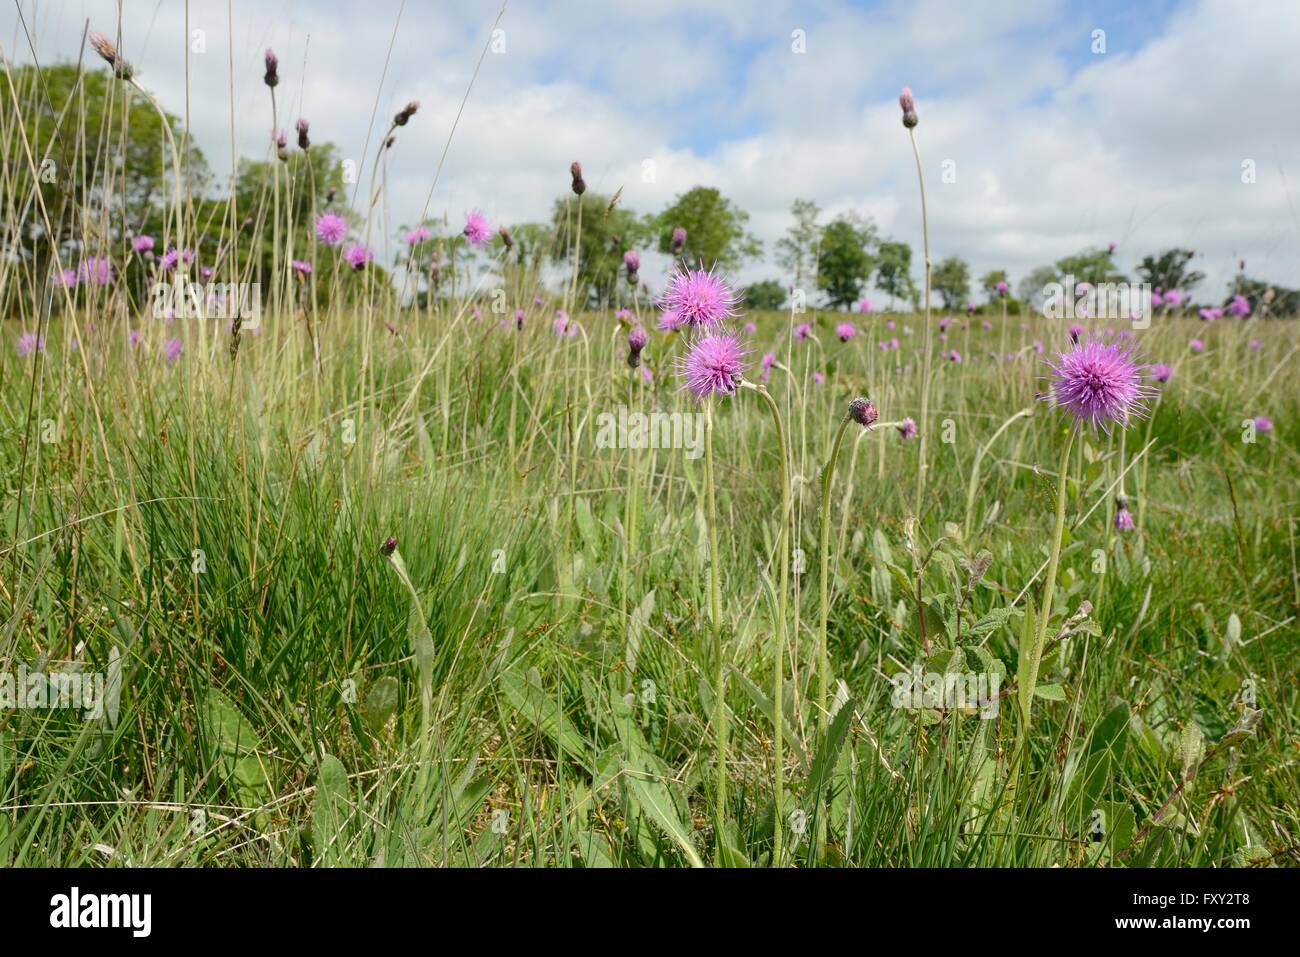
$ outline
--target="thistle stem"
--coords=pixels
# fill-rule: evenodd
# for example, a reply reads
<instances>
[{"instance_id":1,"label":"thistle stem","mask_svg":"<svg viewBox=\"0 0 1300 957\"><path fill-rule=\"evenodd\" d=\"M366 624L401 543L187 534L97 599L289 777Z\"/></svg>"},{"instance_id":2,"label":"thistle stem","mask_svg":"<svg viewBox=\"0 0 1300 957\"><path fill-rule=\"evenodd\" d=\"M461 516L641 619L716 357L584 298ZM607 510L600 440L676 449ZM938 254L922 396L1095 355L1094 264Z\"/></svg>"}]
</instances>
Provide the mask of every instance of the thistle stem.
<instances>
[{"instance_id":1,"label":"thistle stem","mask_svg":"<svg viewBox=\"0 0 1300 957\"><path fill-rule=\"evenodd\" d=\"M923 246L925 265L925 285L924 292L925 324L923 340L923 350L922 389L920 415L921 419L919 437L917 486L916 491L915 510L918 520L920 516L927 468L927 439L929 432L929 401L932 353L931 287L932 265L928 236L928 218L922 165L914 128L909 128L909 136L913 149L919 183L923 233Z\"/></svg>"},{"instance_id":2,"label":"thistle stem","mask_svg":"<svg viewBox=\"0 0 1300 957\"><path fill-rule=\"evenodd\" d=\"M725 697L725 659L721 625L721 609L715 487L714 477L712 404L705 403L704 417L705 466L704 475L706 517L709 554L709 600L711 629L716 653L715 716L714 720L717 746L716 789L716 818L718 831L715 842L719 858L722 846L722 823L725 817L726 797L726 745L727 739Z\"/></svg>"}]
</instances>

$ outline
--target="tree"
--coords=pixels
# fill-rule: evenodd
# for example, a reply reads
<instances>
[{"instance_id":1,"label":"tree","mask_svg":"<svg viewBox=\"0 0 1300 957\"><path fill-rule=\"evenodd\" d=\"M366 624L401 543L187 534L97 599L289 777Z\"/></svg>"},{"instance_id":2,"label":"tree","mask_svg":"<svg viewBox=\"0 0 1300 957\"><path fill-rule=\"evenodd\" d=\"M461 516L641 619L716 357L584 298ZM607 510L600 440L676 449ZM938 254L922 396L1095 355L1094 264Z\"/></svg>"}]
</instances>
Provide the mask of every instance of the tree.
<instances>
[{"instance_id":1,"label":"tree","mask_svg":"<svg viewBox=\"0 0 1300 957\"><path fill-rule=\"evenodd\" d=\"M1057 261L1055 265L1057 272L1058 280L1063 282L1068 278L1072 278L1075 284L1088 283L1094 287L1109 283L1123 283L1127 281L1126 277L1116 269L1113 255L1106 249L1088 249Z\"/></svg>"},{"instance_id":2,"label":"tree","mask_svg":"<svg viewBox=\"0 0 1300 957\"><path fill-rule=\"evenodd\" d=\"M687 236L685 246L678 255L684 261L693 264L703 264L707 269L715 265L734 270L743 260L758 256L762 249L759 241L745 231L749 215L724 197L716 188L696 187L677 197L672 204L647 224L658 237L659 252L673 254L672 235L675 228L685 228Z\"/></svg>"},{"instance_id":3,"label":"tree","mask_svg":"<svg viewBox=\"0 0 1300 957\"><path fill-rule=\"evenodd\" d=\"M550 256L555 263L564 264L565 275L571 275L574 241L577 230L578 202L582 208L579 259L579 291L576 302L579 307L587 306L593 299L600 304L613 301L618 282L623 281L620 271L623 265L623 253L632 247L640 236L636 215L611 203L610 197L587 192L580 197L567 193L558 198L553 205L552 227L555 236Z\"/></svg>"},{"instance_id":4,"label":"tree","mask_svg":"<svg viewBox=\"0 0 1300 957\"><path fill-rule=\"evenodd\" d=\"M18 255L34 264L37 275L44 276L55 253L74 254L73 245L93 235L76 255L106 255L120 263L127 253L127 237L147 231L162 239L162 207L173 198L175 172L159 114L142 96L104 70L81 71L73 63L42 67L28 65L14 68L9 82L20 98L16 121L6 123L0 133L0 155L6 182L15 188L33 181L18 124L22 122L36 168L35 178L50 214L51 236L38 203L14 203L13 210L20 218L7 224ZM180 118L167 114L167 120L177 144L188 190L201 199L211 177L201 151L183 132Z\"/></svg>"},{"instance_id":5,"label":"tree","mask_svg":"<svg viewBox=\"0 0 1300 957\"><path fill-rule=\"evenodd\" d=\"M896 298L914 302L916 296L916 287L910 275L912 251L908 244L892 240L880 242L876 254L876 285L891 297L891 308Z\"/></svg>"},{"instance_id":6,"label":"tree","mask_svg":"<svg viewBox=\"0 0 1300 957\"><path fill-rule=\"evenodd\" d=\"M969 268L967 263L959 257L950 257L941 261L933 268L931 282L933 290L943 298L944 309L951 310L963 308L969 296L970 285Z\"/></svg>"},{"instance_id":7,"label":"tree","mask_svg":"<svg viewBox=\"0 0 1300 957\"><path fill-rule=\"evenodd\" d=\"M995 302L999 297L996 286L1000 282L1004 283L1008 282L1008 275L1006 270L991 270L984 275L980 280L980 285L990 303Z\"/></svg>"},{"instance_id":8,"label":"tree","mask_svg":"<svg viewBox=\"0 0 1300 957\"><path fill-rule=\"evenodd\" d=\"M821 211L817 204L808 200L795 199L790 210L795 222L787 231L787 235L776 242L776 263L793 275L793 281L796 288L807 288L805 284L817 267L818 251L822 230L816 221Z\"/></svg>"},{"instance_id":9,"label":"tree","mask_svg":"<svg viewBox=\"0 0 1300 957\"><path fill-rule=\"evenodd\" d=\"M846 308L858 299L862 286L870 277L875 262L870 250L876 240L876 229L871 221L850 213L836 217L823 231L817 259L817 285L826 292L830 304L837 308Z\"/></svg>"},{"instance_id":10,"label":"tree","mask_svg":"<svg viewBox=\"0 0 1300 957\"><path fill-rule=\"evenodd\" d=\"M774 279L767 279L750 285L743 290L744 299L747 306L751 309L759 311L773 311L782 309L787 299L787 290L780 282Z\"/></svg>"},{"instance_id":11,"label":"tree","mask_svg":"<svg viewBox=\"0 0 1300 957\"><path fill-rule=\"evenodd\" d=\"M1152 287L1164 290L1175 289L1189 291L1201 282L1205 277L1204 272L1188 269L1188 265L1195 254L1191 249L1174 248L1165 251L1156 256L1145 256L1137 269L1144 282L1149 283Z\"/></svg>"}]
</instances>

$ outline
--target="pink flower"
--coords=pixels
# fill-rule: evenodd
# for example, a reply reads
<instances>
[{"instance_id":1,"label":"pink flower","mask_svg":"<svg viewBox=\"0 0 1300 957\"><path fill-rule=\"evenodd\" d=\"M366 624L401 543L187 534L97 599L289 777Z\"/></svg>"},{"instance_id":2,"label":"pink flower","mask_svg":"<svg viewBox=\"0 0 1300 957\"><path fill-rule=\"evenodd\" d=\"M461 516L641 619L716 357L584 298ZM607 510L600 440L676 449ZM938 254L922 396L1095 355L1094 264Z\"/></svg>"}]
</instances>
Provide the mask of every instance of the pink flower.
<instances>
[{"instance_id":1,"label":"pink flower","mask_svg":"<svg viewBox=\"0 0 1300 957\"><path fill-rule=\"evenodd\" d=\"M998 281L995 286L995 290L999 296L1004 297L1006 296L1009 290L1009 284L1005 281Z\"/></svg>"},{"instance_id":2,"label":"pink flower","mask_svg":"<svg viewBox=\"0 0 1300 957\"><path fill-rule=\"evenodd\" d=\"M1272 431L1274 427L1272 420L1266 416L1258 416L1253 419L1254 426L1257 433L1267 433Z\"/></svg>"},{"instance_id":3,"label":"pink flower","mask_svg":"<svg viewBox=\"0 0 1300 957\"><path fill-rule=\"evenodd\" d=\"M141 254L151 251L154 247L154 241L152 237L146 234L142 234L134 237L132 241L132 247L135 252Z\"/></svg>"},{"instance_id":4,"label":"pink flower","mask_svg":"<svg viewBox=\"0 0 1300 957\"><path fill-rule=\"evenodd\" d=\"M492 231L484 214L479 210L474 210L466 214L463 233L471 245L480 246L486 243L491 237Z\"/></svg>"},{"instance_id":5,"label":"pink flower","mask_svg":"<svg viewBox=\"0 0 1300 957\"><path fill-rule=\"evenodd\" d=\"M819 371L814 371L813 378L814 384L821 385L825 382L823 374Z\"/></svg>"},{"instance_id":6,"label":"pink flower","mask_svg":"<svg viewBox=\"0 0 1300 957\"><path fill-rule=\"evenodd\" d=\"M865 314L870 313L874 310L871 302L868 298L863 298L858 302L857 307L859 312Z\"/></svg>"},{"instance_id":7,"label":"pink flower","mask_svg":"<svg viewBox=\"0 0 1300 957\"><path fill-rule=\"evenodd\" d=\"M692 270L677 266L669 281L669 286L660 303L663 310L657 325L662 330L669 331L684 327L707 329L735 316L738 297L722 279L711 271L702 269Z\"/></svg>"},{"instance_id":8,"label":"pink flower","mask_svg":"<svg viewBox=\"0 0 1300 957\"><path fill-rule=\"evenodd\" d=\"M362 270L367 264L373 260L373 254L365 245L355 244L345 250L343 256L344 260L356 271Z\"/></svg>"},{"instance_id":9,"label":"pink flower","mask_svg":"<svg viewBox=\"0 0 1300 957\"><path fill-rule=\"evenodd\" d=\"M764 382L768 381L770 376L771 371L777 360L776 352L768 352L762 357L761 364L761 377Z\"/></svg>"},{"instance_id":10,"label":"pink flower","mask_svg":"<svg viewBox=\"0 0 1300 957\"><path fill-rule=\"evenodd\" d=\"M563 310L557 310L555 318L553 322L553 330L556 335L562 338L573 338L577 333L577 329L576 324L572 323L567 313Z\"/></svg>"},{"instance_id":11,"label":"pink flower","mask_svg":"<svg viewBox=\"0 0 1300 957\"><path fill-rule=\"evenodd\" d=\"M1193 353L1198 353L1202 352L1204 348L1204 343L1199 339L1195 338L1190 341L1190 348Z\"/></svg>"},{"instance_id":12,"label":"pink flower","mask_svg":"<svg viewBox=\"0 0 1300 957\"><path fill-rule=\"evenodd\" d=\"M748 334L754 334L757 330L757 326L753 321L744 324L743 331Z\"/></svg>"},{"instance_id":13,"label":"pink flower","mask_svg":"<svg viewBox=\"0 0 1300 957\"><path fill-rule=\"evenodd\" d=\"M1147 401L1155 391L1145 383L1142 369L1132 359L1127 347L1095 339L1079 344L1067 352L1058 354L1055 363L1049 362L1051 372L1050 395L1044 396L1070 415L1077 423L1108 431L1114 423L1126 428L1132 418L1145 415Z\"/></svg>"},{"instance_id":14,"label":"pink flower","mask_svg":"<svg viewBox=\"0 0 1300 957\"><path fill-rule=\"evenodd\" d=\"M1262 346L1261 340L1253 339L1248 342L1248 348L1254 351L1260 350Z\"/></svg>"},{"instance_id":15,"label":"pink flower","mask_svg":"<svg viewBox=\"0 0 1300 957\"><path fill-rule=\"evenodd\" d=\"M1172 375L1172 368L1166 364L1160 363L1156 363L1151 366L1149 370L1153 379L1160 383L1164 383L1168 382Z\"/></svg>"},{"instance_id":16,"label":"pink flower","mask_svg":"<svg viewBox=\"0 0 1300 957\"><path fill-rule=\"evenodd\" d=\"M331 246L339 245L346 236L347 229L345 221L338 215L331 213L325 213L318 218L316 224L316 236L322 242Z\"/></svg>"},{"instance_id":17,"label":"pink flower","mask_svg":"<svg viewBox=\"0 0 1300 957\"><path fill-rule=\"evenodd\" d=\"M165 358L168 364L174 364L183 355L183 345L181 339L174 337L165 340L163 349Z\"/></svg>"},{"instance_id":18,"label":"pink flower","mask_svg":"<svg viewBox=\"0 0 1300 957\"><path fill-rule=\"evenodd\" d=\"M1245 296L1239 295L1235 295L1227 308L1228 313L1235 316L1243 318L1249 316L1252 310L1250 302Z\"/></svg>"},{"instance_id":19,"label":"pink flower","mask_svg":"<svg viewBox=\"0 0 1300 957\"><path fill-rule=\"evenodd\" d=\"M303 275L310 275L314 269L310 262L298 260L292 260L292 268L299 273Z\"/></svg>"},{"instance_id":20,"label":"pink flower","mask_svg":"<svg viewBox=\"0 0 1300 957\"><path fill-rule=\"evenodd\" d=\"M811 325L807 323L801 323L794 328L793 333L796 340L805 341L811 337L812 329Z\"/></svg>"},{"instance_id":21,"label":"pink flower","mask_svg":"<svg viewBox=\"0 0 1300 957\"><path fill-rule=\"evenodd\" d=\"M418 244L430 238L431 233L426 227L420 226L406 234L404 238L407 244L413 246Z\"/></svg>"},{"instance_id":22,"label":"pink flower","mask_svg":"<svg viewBox=\"0 0 1300 957\"><path fill-rule=\"evenodd\" d=\"M841 342L846 342L857 334L857 328L851 323L840 323L836 328L836 334L839 338Z\"/></svg>"},{"instance_id":23,"label":"pink flower","mask_svg":"<svg viewBox=\"0 0 1300 957\"><path fill-rule=\"evenodd\" d=\"M897 428L902 438L907 439L914 438L917 434L917 427L915 421L910 417L905 417Z\"/></svg>"},{"instance_id":24,"label":"pink flower","mask_svg":"<svg viewBox=\"0 0 1300 957\"><path fill-rule=\"evenodd\" d=\"M742 382L747 352L738 336L727 332L704 336L696 341L685 357L678 362L678 370L685 380L683 388L691 392L699 402L713 394L732 395Z\"/></svg>"},{"instance_id":25,"label":"pink flower","mask_svg":"<svg viewBox=\"0 0 1300 957\"><path fill-rule=\"evenodd\" d=\"M16 350L19 357L24 358L35 352L44 350L45 342L44 338L37 335L36 333L29 332L21 335L18 339L16 345Z\"/></svg>"}]
</instances>

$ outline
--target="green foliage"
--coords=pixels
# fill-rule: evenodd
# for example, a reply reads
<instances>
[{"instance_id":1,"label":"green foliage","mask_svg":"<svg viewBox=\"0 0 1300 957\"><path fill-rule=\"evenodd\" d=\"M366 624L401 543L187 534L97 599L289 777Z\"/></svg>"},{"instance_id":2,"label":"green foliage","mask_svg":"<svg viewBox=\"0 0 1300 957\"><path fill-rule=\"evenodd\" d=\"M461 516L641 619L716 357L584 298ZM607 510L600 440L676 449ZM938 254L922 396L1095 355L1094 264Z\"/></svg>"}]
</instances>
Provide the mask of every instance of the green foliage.
<instances>
[{"instance_id":1,"label":"green foliage","mask_svg":"<svg viewBox=\"0 0 1300 957\"><path fill-rule=\"evenodd\" d=\"M826 293L829 303L836 308L847 308L858 299L862 288L872 273L874 262L871 250L876 240L876 230L874 224L851 213L835 218L823 231L818 251L817 285Z\"/></svg>"},{"instance_id":2,"label":"green foliage","mask_svg":"<svg viewBox=\"0 0 1300 957\"><path fill-rule=\"evenodd\" d=\"M918 296L917 286L911 276L912 251L909 245L900 241L886 240L879 243L876 253L875 276L875 284L891 298L891 306L896 299L909 303L915 303Z\"/></svg>"},{"instance_id":3,"label":"green foliage","mask_svg":"<svg viewBox=\"0 0 1300 957\"><path fill-rule=\"evenodd\" d=\"M932 288L941 298L945 309L951 311L964 308L969 297L970 289L969 265L962 259L954 256L946 258L935 265L932 272Z\"/></svg>"},{"instance_id":4,"label":"green foliage","mask_svg":"<svg viewBox=\"0 0 1300 957\"><path fill-rule=\"evenodd\" d=\"M611 197L588 192L579 197L570 193L557 198L553 206L551 228L554 238L551 250L552 261L563 265L566 273L572 268L574 244L578 231L578 206L581 201L581 227L579 257L579 287L578 300L580 304L595 303L607 304L613 302L620 284L626 285L623 271L623 255L626 250L634 248L642 236L636 216L631 212L616 205L611 209Z\"/></svg>"},{"instance_id":5,"label":"green foliage","mask_svg":"<svg viewBox=\"0 0 1300 957\"><path fill-rule=\"evenodd\" d=\"M1143 282L1149 283L1153 289L1169 290L1174 289L1188 292L1197 286L1205 277L1203 272L1189 268L1191 260L1196 256L1193 250L1181 248L1173 248L1154 255L1144 256L1138 268L1138 272Z\"/></svg>"},{"instance_id":6,"label":"green foliage","mask_svg":"<svg viewBox=\"0 0 1300 957\"><path fill-rule=\"evenodd\" d=\"M778 265L793 275L793 285L797 288L806 288L806 282L816 270L822 229L817 220L821 210L817 204L808 200L796 199L791 206L791 212L794 222L787 231L787 235L776 242L776 258Z\"/></svg>"},{"instance_id":7,"label":"green foliage","mask_svg":"<svg viewBox=\"0 0 1300 957\"><path fill-rule=\"evenodd\" d=\"M717 266L730 270L738 267L743 261L758 256L761 251L761 243L747 232L748 214L722 195L717 188L697 186L680 195L663 211L649 220L647 225L657 237L659 252L672 253L672 233L677 226L686 229L688 239L678 258L692 265L701 264L706 268Z\"/></svg>"},{"instance_id":8,"label":"green foliage","mask_svg":"<svg viewBox=\"0 0 1300 957\"><path fill-rule=\"evenodd\" d=\"M761 311L774 311L783 308L787 299L787 289L776 279L767 279L749 285L743 289L744 300L748 308Z\"/></svg>"}]
</instances>

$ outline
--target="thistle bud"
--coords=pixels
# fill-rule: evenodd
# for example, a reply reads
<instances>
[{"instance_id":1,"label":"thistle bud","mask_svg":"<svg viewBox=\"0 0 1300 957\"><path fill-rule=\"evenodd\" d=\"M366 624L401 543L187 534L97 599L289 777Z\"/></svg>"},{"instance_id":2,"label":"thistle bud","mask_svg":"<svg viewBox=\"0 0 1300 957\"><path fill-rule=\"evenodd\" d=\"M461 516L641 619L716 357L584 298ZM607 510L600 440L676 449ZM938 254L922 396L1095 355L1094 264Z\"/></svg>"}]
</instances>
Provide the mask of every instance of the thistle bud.
<instances>
[{"instance_id":1,"label":"thistle bud","mask_svg":"<svg viewBox=\"0 0 1300 957\"><path fill-rule=\"evenodd\" d=\"M116 77L122 80L130 80L133 74L133 68L126 60L119 55L113 42L104 34L92 31L89 35L89 41L98 54L111 66Z\"/></svg>"},{"instance_id":2,"label":"thistle bud","mask_svg":"<svg viewBox=\"0 0 1300 957\"><path fill-rule=\"evenodd\" d=\"M677 227L672 231L671 242L671 249L674 254L680 253L684 246L687 236L686 230L681 227Z\"/></svg>"},{"instance_id":3,"label":"thistle bud","mask_svg":"<svg viewBox=\"0 0 1300 957\"><path fill-rule=\"evenodd\" d=\"M903 114L903 125L909 129L914 128L918 122L913 94L909 87L904 87L900 93L899 101Z\"/></svg>"},{"instance_id":4,"label":"thistle bud","mask_svg":"<svg viewBox=\"0 0 1300 957\"><path fill-rule=\"evenodd\" d=\"M390 535L381 546L380 551L382 555L386 557L391 555L397 550L397 539Z\"/></svg>"},{"instance_id":5,"label":"thistle bud","mask_svg":"<svg viewBox=\"0 0 1300 957\"><path fill-rule=\"evenodd\" d=\"M641 353L648 342L648 335L642 326L636 326L628 332L627 340L629 351L627 362L628 366L634 369L639 366Z\"/></svg>"},{"instance_id":6,"label":"thistle bud","mask_svg":"<svg viewBox=\"0 0 1300 957\"><path fill-rule=\"evenodd\" d=\"M418 100L414 100L407 103L405 107L395 115L393 122L395 126L405 126L412 116L418 111L420 104Z\"/></svg>"},{"instance_id":7,"label":"thistle bud","mask_svg":"<svg viewBox=\"0 0 1300 957\"><path fill-rule=\"evenodd\" d=\"M869 427L878 419L878 412L868 398L858 397L851 401L848 408L848 417L865 428Z\"/></svg>"},{"instance_id":8,"label":"thistle bud","mask_svg":"<svg viewBox=\"0 0 1300 957\"><path fill-rule=\"evenodd\" d=\"M586 184L583 178L581 164L575 160L571 165L570 169L572 180L572 189L574 193L580 196L586 191Z\"/></svg>"},{"instance_id":9,"label":"thistle bud","mask_svg":"<svg viewBox=\"0 0 1300 957\"><path fill-rule=\"evenodd\" d=\"M499 234L507 250L513 249L514 243L511 235L506 226L502 225L499 229Z\"/></svg>"},{"instance_id":10,"label":"thistle bud","mask_svg":"<svg viewBox=\"0 0 1300 957\"><path fill-rule=\"evenodd\" d=\"M297 139L299 148L304 151L308 150L310 146L310 142L308 134L309 130L309 124L306 119L301 117L296 121Z\"/></svg>"},{"instance_id":11,"label":"thistle bud","mask_svg":"<svg viewBox=\"0 0 1300 957\"><path fill-rule=\"evenodd\" d=\"M277 157L283 162L287 162L289 157L287 151L288 139L286 133L282 130L273 133L273 140L275 144Z\"/></svg>"},{"instance_id":12,"label":"thistle bud","mask_svg":"<svg viewBox=\"0 0 1300 957\"><path fill-rule=\"evenodd\" d=\"M278 59L275 53L269 47L265 53L264 61L265 65L265 69L264 82L268 87L273 88L277 86L279 82L278 71Z\"/></svg>"}]
</instances>

